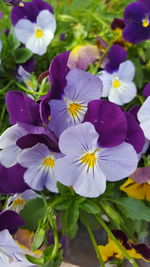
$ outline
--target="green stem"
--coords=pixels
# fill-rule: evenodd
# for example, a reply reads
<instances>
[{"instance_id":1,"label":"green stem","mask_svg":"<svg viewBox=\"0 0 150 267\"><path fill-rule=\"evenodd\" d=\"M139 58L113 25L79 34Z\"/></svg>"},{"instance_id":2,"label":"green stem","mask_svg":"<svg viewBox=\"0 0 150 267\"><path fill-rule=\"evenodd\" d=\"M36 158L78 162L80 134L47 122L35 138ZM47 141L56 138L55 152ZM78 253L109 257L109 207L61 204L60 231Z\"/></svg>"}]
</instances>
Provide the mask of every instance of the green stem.
<instances>
[{"instance_id":1,"label":"green stem","mask_svg":"<svg viewBox=\"0 0 150 267\"><path fill-rule=\"evenodd\" d=\"M45 95L46 94L38 92L32 91L31 91L25 88L25 87L18 83L16 83L18 87L27 93L32 95L36 95L40 97L41 96Z\"/></svg>"},{"instance_id":2,"label":"green stem","mask_svg":"<svg viewBox=\"0 0 150 267\"><path fill-rule=\"evenodd\" d=\"M4 103L4 106L3 106L0 118L0 126L2 124L5 114L6 109L6 105Z\"/></svg>"},{"instance_id":3,"label":"green stem","mask_svg":"<svg viewBox=\"0 0 150 267\"><path fill-rule=\"evenodd\" d=\"M58 235L57 231L56 220L56 216L53 214L49 214L48 218L49 218L50 225L52 229L54 238L54 246L53 250L51 254L51 256L49 260L52 261L54 259L55 259L57 252L60 247Z\"/></svg>"},{"instance_id":4,"label":"green stem","mask_svg":"<svg viewBox=\"0 0 150 267\"><path fill-rule=\"evenodd\" d=\"M95 215L96 220L97 220L107 233L109 237L113 240L119 249L121 250L123 254L129 261L134 267L138 267L138 265L135 261L128 253L126 250L116 238L111 231L105 222L97 215Z\"/></svg>"},{"instance_id":5,"label":"green stem","mask_svg":"<svg viewBox=\"0 0 150 267\"><path fill-rule=\"evenodd\" d=\"M54 207L61 203L67 198L65 197L59 197L55 200L54 200L48 204L48 208L49 212L50 210L56 208Z\"/></svg>"},{"instance_id":6,"label":"green stem","mask_svg":"<svg viewBox=\"0 0 150 267\"><path fill-rule=\"evenodd\" d=\"M98 246L96 242L95 238L91 229L89 225L86 223L85 225L89 234L91 240L97 256L99 262L101 267L105 267L105 265L103 261L102 257L100 253L100 249L99 251Z\"/></svg>"},{"instance_id":7,"label":"green stem","mask_svg":"<svg viewBox=\"0 0 150 267\"><path fill-rule=\"evenodd\" d=\"M0 89L0 94L5 92L14 82L15 81L11 81L2 89Z\"/></svg>"}]
</instances>

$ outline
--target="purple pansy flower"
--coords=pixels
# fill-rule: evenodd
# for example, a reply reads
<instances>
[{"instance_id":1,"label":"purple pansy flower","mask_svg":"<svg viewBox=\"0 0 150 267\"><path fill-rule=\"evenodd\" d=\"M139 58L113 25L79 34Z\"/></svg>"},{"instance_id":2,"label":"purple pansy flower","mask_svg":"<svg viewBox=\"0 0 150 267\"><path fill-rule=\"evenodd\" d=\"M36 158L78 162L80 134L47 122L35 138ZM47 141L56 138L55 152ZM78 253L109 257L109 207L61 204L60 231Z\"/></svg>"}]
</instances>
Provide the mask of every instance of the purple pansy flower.
<instances>
[{"instance_id":1,"label":"purple pansy flower","mask_svg":"<svg viewBox=\"0 0 150 267\"><path fill-rule=\"evenodd\" d=\"M54 15L52 14L52 10L51 6L47 3L41 0L34 0L31 2L24 2L24 6L22 7L18 7L18 6L13 8L11 16L12 22L14 26L14 31L17 39L24 44L29 49L34 53L39 55L43 55L46 51L48 46L52 39L53 39L56 28L56 21Z\"/></svg>"},{"instance_id":2,"label":"purple pansy flower","mask_svg":"<svg viewBox=\"0 0 150 267\"><path fill-rule=\"evenodd\" d=\"M92 100L88 105L88 109L85 115L84 122L87 121L92 123L99 134L99 138L100 146L103 147L111 147L116 146L120 144L125 141L126 136L127 132L127 121L126 117L124 113L119 106L106 100Z\"/></svg>"},{"instance_id":3,"label":"purple pansy flower","mask_svg":"<svg viewBox=\"0 0 150 267\"><path fill-rule=\"evenodd\" d=\"M144 88L143 92L143 96L146 97L150 96L150 82L148 82Z\"/></svg>"},{"instance_id":4,"label":"purple pansy flower","mask_svg":"<svg viewBox=\"0 0 150 267\"><path fill-rule=\"evenodd\" d=\"M87 104L91 101L95 99L100 99L102 92L102 84L99 78L87 72L85 72L79 69L75 69L70 71L66 77L67 81L67 84L64 90L64 93L61 100L51 100L49 103L51 111L51 117L49 125L50 130L54 132L58 138L62 132L67 128L74 125L78 124L83 121L85 114L87 110Z\"/></svg>"},{"instance_id":5,"label":"purple pansy flower","mask_svg":"<svg viewBox=\"0 0 150 267\"><path fill-rule=\"evenodd\" d=\"M127 56L127 53L123 47L119 45L112 45L112 46L109 51L108 54L109 60L107 64L105 66L105 71L109 72L110 73L114 73L112 72L118 71L119 65L126 60Z\"/></svg>"},{"instance_id":6,"label":"purple pansy flower","mask_svg":"<svg viewBox=\"0 0 150 267\"><path fill-rule=\"evenodd\" d=\"M27 201L33 199L40 197L39 195L32 190L30 189L27 190L21 193L17 193L14 195L9 197L7 203L5 210L12 210L18 213L20 213L20 212L24 207Z\"/></svg>"},{"instance_id":7,"label":"purple pansy flower","mask_svg":"<svg viewBox=\"0 0 150 267\"><path fill-rule=\"evenodd\" d=\"M124 20L120 18L114 18L114 19L111 24L111 28L114 30L118 28L120 29L124 29L125 25Z\"/></svg>"},{"instance_id":8,"label":"purple pansy flower","mask_svg":"<svg viewBox=\"0 0 150 267\"><path fill-rule=\"evenodd\" d=\"M62 156L60 155L62 154L51 151L48 147L43 144L38 143L40 144L37 144L31 148L22 152L20 156L18 157L18 161L22 166L27 168L26 172L24 174L24 179L25 181L29 186L35 190L41 191L45 187L50 191L54 192L58 192L57 185L56 187L55 170L55 166L58 158Z\"/></svg>"},{"instance_id":9,"label":"purple pansy flower","mask_svg":"<svg viewBox=\"0 0 150 267\"><path fill-rule=\"evenodd\" d=\"M20 193L24 191L29 188L27 184L25 184L23 177L25 170L25 168L24 168L18 164L16 164L16 165L10 168L5 168L4 166L0 165L0 192L3 194L9 194ZM4 178L5 176L5 180Z\"/></svg>"},{"instance_id":10,"label":"purple pansy flower","mask_svg":"<svg viewBox=\"0 0 150 267\"><path fill-rule=\"evenodd\" d=\"M71 127L64 131L60 137L59 142L59 146L61 151L65 156L57 160L56 165L56 178L63 184L67 186L72 186L77 194L87 197L97 197L105 191L106 187L106 180L114 182L122 179L126 177L132 173L136 169L138 161L136 153L134 149L131 145L124 142L118 146L111 148L103 148L99 147L98 142L99 135L92 124L88 122Z\"/></svg>"},{"instance_id":11,"label":"purple pansy flower","mask_svg":"<svg viewBox=\"0 0 150 267\"><path fill-rule=\"evenodd\" d=\"M98 77L102 80L103 84L103 89L102 96L104 97L108 97L109 101L113 102L119 105L122 105L127 103L131 101L136 95L136 87L134 83L133 84L133 80L135 73L135 68L133 64L130 60L127 60L119 65L119 67L118 71L111 74L105 71L101 71L98 75Z\"/></svg>"},{"instance_id":12,"label":"purple pansy flower","mask_svg":"<svg viewBox=\"0 0 150 267\"><path fill-rule=\"evenodd\" d=\"M9 118L10 122L12 125L17 123L19 122L31 124L35 125L41 125L42 123L40 116L39 108L39 104L37 103L23 92L15 91L9 91L6 96L6 102L7 110L9 114Z\"/></svg>"},{"instance_id":13,"label":"purple pansy flower","mask_svg":"<svg viewBox=\"0 0 150 267\"><path fill-rule=\"evenodd\" d=\"M150 139L150 95L145 101L144 103L139 110L137 115L138 117L138 119L140 123L140 125L143 130L145 136L149 141Z\"/></svg>"},{"instance_id":14,"label":"purple pansy flower","mask_svg":"<svg viewBox=\"0 0 150 267\"><path fill-rule=\"evenodd\" d=\"M126 26L123 31L123 36L125 40L135 44L140 42L146 40L150 39L150 2L149 0L145 1L139 0L128 5L125 10L124 15L124 21L126 25Z\"/></svg>"}]
</instances>

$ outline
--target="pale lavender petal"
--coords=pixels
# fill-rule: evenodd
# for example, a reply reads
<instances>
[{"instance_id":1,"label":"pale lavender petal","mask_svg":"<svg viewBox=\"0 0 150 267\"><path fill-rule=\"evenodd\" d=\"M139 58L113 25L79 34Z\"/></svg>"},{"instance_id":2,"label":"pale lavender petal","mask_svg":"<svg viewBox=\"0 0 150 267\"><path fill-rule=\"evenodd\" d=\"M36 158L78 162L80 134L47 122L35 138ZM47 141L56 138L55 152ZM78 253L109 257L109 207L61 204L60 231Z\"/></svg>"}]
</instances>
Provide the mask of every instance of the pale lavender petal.
<instances>
[{"instance_id":1,"label":"pale lavender petal","mask_svg":"<svg viewBox=\"0 0 150 267\"><path fill-rule=\"evenodd\" d=\"M141 107L137 114L139 122L140 122L140 125L144 132L145 137L149 140L150 140L150 96L149 96Z\"/></svg>"},{"instance_id":2,"label":"pale lavender petal","mask_svg":"<svg viewBox=\"0 0 150 267\"><path fill-rule=\"evenodd\" d=\"M102 98L103 97L107 97L109 95L109 91L110 91L112 85L113 75L105 71L101 71L97 76L99 77L99 80L100 78L103 84Z\"/></svg>"},{"instance_id":3,"label":"pale lavender petal","mask_svg":"<svg viewBox=\"0 0 150 267\"><path fill-rule=\"evenodd\" d=\"M92 197L97 197L102 194L103 194L106 188L106 178L104 174L101 169L97 166L96 166L93 171L93 168L89 169L89 171L86 171L85 167L80 174L76 179L75 184L74 182L73 187L76 193L82 196L87 197L94 198Z\"/></svg>"},{"instance_id":4,"label":"pale lavender petal","mask_svg":"<svg viewBox=\"0 0 150 267\"><path fill-rule=\"evenodd\" d=\"M0 152L0 162L4 167L9 168L13 166L18 163L17 159L20 154L23 151L15 144L13 145L11 145L7 148L1 151Z\"/></svg>"},{"instance_id":5,"label":"pale lavender petal","mask_svg":"<svg viewBox=\"0 0 150 267\"><path fill-rule=\"evenodd\" d=\"M93 75L88 72L83 71L79 69L74 69L68 73L66 77L67 81L67 85L64 90L65 95L71 100L77 101L83 103L87 103L91 101L91 100L98 99L101 97L102 93L102 87L103 89L102 83L100 79L94 75Z\"/></svg>"},{"instance_id":6,"label":"pale lavender petal","mask_svg":"<svg viewBox=\"0 0 150 267\"><path fill-rule=\"evenodd\" d=\"M38 198L41 196L37 194L37 193L30 189L29 189L25 191L21 194L21 195L23 199L27 201L28 200Z\"/></svg>"},{"instance_id":7,"label":"pale lavender petal","mask_svg":"<svg viewBox=\"0 0 150 267\"><path fill-rule=\"evenodd\" d=\"M136 170L138 162L138 159L137 154L134 149L130 144L124 142L118 146L111 148L102 149L100 155L99 166L100 168L106 176L106 180L111 181L117 181L129 176L131 174Z\"/></svg>"},{"instance_id":8,"label":"pale lavender petal","mask_svg":"<svg viewBox=\"0 0 150 267\"><path fill-rule=\"evenodd\" d=\"M99 137L99 135L96 131L93 125L94 124L88 123L90 122L85 122L85 123L74 126L69 128L62 133L59 140L59 147L61 151L63 154L76 155L81 155L82 153L87 151L90 150L96 149L97 145L97 141Z\"/></svg>"}]
</instances>

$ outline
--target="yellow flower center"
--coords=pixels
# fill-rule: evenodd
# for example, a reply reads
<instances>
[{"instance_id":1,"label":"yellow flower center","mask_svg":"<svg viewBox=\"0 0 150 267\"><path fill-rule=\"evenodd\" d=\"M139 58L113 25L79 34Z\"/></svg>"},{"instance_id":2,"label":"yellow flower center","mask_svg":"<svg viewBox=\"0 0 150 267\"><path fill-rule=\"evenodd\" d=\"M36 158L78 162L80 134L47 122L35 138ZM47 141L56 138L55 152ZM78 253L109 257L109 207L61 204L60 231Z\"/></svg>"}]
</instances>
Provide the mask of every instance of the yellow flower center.
<instances>
[{"instance_id":1,"label":"yellow flower center","mask_svg":"<svg viewBox=\"0 0 150 267\"><path fill-rule=\"evenodd\" d=\"M42 30L38 28L37 30L36 28L35 35L36 38L41 38L43 35L43 31Z\"/></svg>"},{"instance_id":2,"label":"yellow flower center","mask_svg":"<svg viewBox=\"0 0 150 267\"><path fill-rule=\"evenodd\" d=\"M71 102L68 108L68 110L71 116L73 117L77 117L79 112L82 110L82 105L74 102L72 104Z\"/></svg>"},{"instance_id":3,"label":"yellow flower center","mask_svg":"<svg viewBox=\"0 0 150 267\"><path fill-rule=\"evenodd\" d=\"M80 161L82 162L80 163L83 163L89 167L87 168L93 168L95 166L97 157L96 156L96 152L100 150L98 149L97 149L92 153L87 153L81 157Z\"/></svg>"},{"instance_id":4,"label":"yellow flower center","mask_svg":"<svg viewBox=\"0 0 150 267\"><path fill-rule=\"evenodd\" d=\"M50 158L44 158L43 163L44 166L54 168L55 164L55 160L54 159L49 157Z\"/></svg>"},{"instance_id":5,"label":"yellow flower center","mask_svg":"<svg viewBox=\"0 0 150 267\"><path fill-rule=\"evenodd\" d=\"M28 81L27 84L30 88L31 87L33 86L33 82L32 81Z\"/></svg>"},{"instance_id":6,"label":"yellow flower center","mask_svg":"<svg viewBox=\"0 0 150 267\"><path fill-rule=\"evenodd\" d=\"M19 205L24 206L25 202L23 199L16 199L15 201L14 199L13 206L18 206Z\"/></svg>"},{"instance_id":7,"label":"yellow flower center","mask_svg":"<svg viewBox=\"0 0 150 267\"><path fill-rule=\"evenodd\" d=\"M120 85L121 85L119 80L118 79L114 79L113 82L113 87L116 88L120 87Z\"/></svg>"},{"instance_id":8,"label":"yellow flower center","mask_svg":"<svg viewBox=\"0 0 150 267\"><path fill-rule=\"evenodd\" d=\"M145 28L147 28L150 24L149 18L146 17L146 18L142 20L142 26Z\"/></svg>"}]
</instances>

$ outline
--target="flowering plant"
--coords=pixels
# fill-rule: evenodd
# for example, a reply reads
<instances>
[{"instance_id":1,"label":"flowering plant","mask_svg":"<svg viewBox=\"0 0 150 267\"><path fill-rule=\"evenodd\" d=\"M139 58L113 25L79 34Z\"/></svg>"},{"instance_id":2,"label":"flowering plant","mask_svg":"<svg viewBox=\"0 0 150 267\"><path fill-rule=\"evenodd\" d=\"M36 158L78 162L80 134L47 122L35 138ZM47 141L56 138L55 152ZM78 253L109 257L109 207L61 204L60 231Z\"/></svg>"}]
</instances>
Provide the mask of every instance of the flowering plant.
<instances>
[{"instance_id":1,"label":"flowering plant","mask_svg":"<svg viewBox=\"0 0 150 267\"><path fill-rule=\"evenodd\" d=\"M124 1L105 1L89 0L85 1L73 0L69 1L43 0L22 1L16 0L6 0L1 3L0 20L1 24L0 41L0 99L1 103L0 108L0 203L1 207L0 218L0 266L25 267L33 266L56 267L61 265L68 240L75 238L82 223L89 234L100 266L105 266L105 262L110 261L120 267L125 258L134 266L138 266L139 259L150 263L150 248L146 242L150 217L150 155L149 151L150 129L150 0ZM102 230L106 232L108 240L97 242L94 233L96 229L96 235L101 235Z\"/></svg>"}]
</instances>

